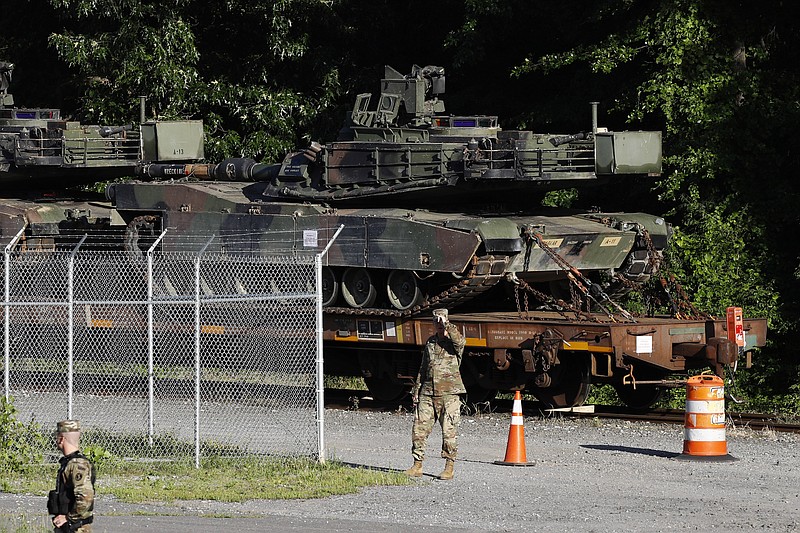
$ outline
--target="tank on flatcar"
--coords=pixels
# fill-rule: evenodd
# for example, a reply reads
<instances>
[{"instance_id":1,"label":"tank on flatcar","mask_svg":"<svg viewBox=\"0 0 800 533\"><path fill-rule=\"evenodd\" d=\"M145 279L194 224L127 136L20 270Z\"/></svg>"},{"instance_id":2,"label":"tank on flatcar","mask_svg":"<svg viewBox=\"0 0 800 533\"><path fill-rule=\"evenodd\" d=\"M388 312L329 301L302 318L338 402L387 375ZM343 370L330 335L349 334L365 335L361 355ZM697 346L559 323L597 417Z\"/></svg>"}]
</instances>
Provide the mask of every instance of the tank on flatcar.
<instances>
[{"instance_id":1,"label":"tank on flatcar","mask_svg":"<svg viewBox=\"0 0 800 533\"><path fill-rule=\"evenodd\" d=\"M545 306L564 306L568 301L581 306L570 287L577 272L591 292L582 294L597 306L609 308L617 297L647 281L657 266L671 230L661 217L640 213L571 212L542 209L540 201L545 191L600 185L621 176L654 176L661 172L661 132L610 132L596 126L596 106L591 130L575 134L549 134L501 130L496 116L444 114L444 68L415 66L407 76L387 66L378 97L360 93L337 142L315 143L274 165L233 158L214 164L146 163L139 170L141 178L152 181L114 184L108 190L119 222L126 224L130 242L146 248L162 228L218 234L226 250L290 250L294 253L319 253L340 226L345 227L328 252L324 269L324 302L328 309L353 313L409 315L437 307L459 307L501 286L531 288Z\"/></svg>"},{"instance_id":2,"label":"tank on flatcar","mask_svg":"<svg viewBox=\"0 0 800 533\"><path fill-rule=\"evenodd\" d=\"M501 129L495 116L446 113L442 98L445 87L444 68L414 66L407 76L386 66L378 96L360 93L336 142L312 144L272 165L234 157L216 164L199 163L203 158L202 125L199 121L147 122L142 116L139 128L88 126L62 119L58 110L16 109L7 91L11 69L5 68L0 115L0 234L7 241L22 234L24 249L59 249L85 234L109 239L101 245L139 253L150 248L165 228L176 234L215 234L213 245L226 252L316 254L330 244L323 267L323 299L330 319L363 315L395 324L443 306L456 312L498 310L527 312L529 307L580 315L590 308L614 320L633 320L614 300L643 285L657 270L671 230L662 218L644 213L582 212L542 208L541 200L545 192L576 187L602 198L603 185L623 176L645 179L661 172L661 132L610 132L598 126L595 105L590 128L580 133L539 133ZM492 354L474 351L466 378L473 394L489 394L499 387L526 387L551 404L570 405L585 400L590 371L572 355L557 356L548 340L528 351L548 365L545 373L498 374ZM330 350L332 364L353 356L376 397L397 397L408 385L407 359L393 346L383 355L348 346ZM129 176L140 180L114 183L106 190L111 203L87 201L66 185ZM669 369L656 366L652 377L662 377ZM56 193L30 195L30 188ZM163 250L176 241L161 240Z\"/></svg>"}]
</instances>

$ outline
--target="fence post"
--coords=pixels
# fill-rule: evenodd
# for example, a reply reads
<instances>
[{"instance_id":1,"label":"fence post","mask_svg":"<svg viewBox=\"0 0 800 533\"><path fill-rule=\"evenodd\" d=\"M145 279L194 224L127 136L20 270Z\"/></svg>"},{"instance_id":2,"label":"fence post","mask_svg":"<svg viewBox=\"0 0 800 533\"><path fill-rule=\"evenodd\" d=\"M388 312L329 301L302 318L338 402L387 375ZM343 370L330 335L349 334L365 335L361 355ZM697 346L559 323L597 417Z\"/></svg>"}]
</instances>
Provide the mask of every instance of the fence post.
<instances>
[{"instance_id":1,"label":"fence post","mask_svg":"<svg viewBox=\"0 0 800 533\"><path fill-rule=\"evenodd\" d=\"M195 365L195 467L200 468L200 360L200 342L201 338L200 309L200 259L204 252L214 239L216 235L212 235L196 256L195 261Z\"/></svg>"},{"instance_id":2,"label":"fence post","mask_svg":"<svg viewBox=\"0 0 800 533\"><path fill-rule=\"evenodd\" d=\"M161 234L147 251L147 324L148 346L148 442L150 447L153 447L154 419L154 344L153 321L153 259L152 255L156 247L167 233L167 229L164 229Z\"/></svg>"},{"instance_id":3,"label":"fence post","mask_svg":"<svg viewBox=\"0 0 800 533\"><path fill-rule=\"evenodd\" d=\"M73 414L73 385L74 381L73 370L74 346L74 269L75 256L80 247L87 238L88 234L84 234L79 242L72 251L69 258L68 267L68 329L67 333L68 337L67 343L68 357L68 370L67 374L68 384L68 411L67 418L72 420Z\"/></svg>"},{"instance_id":4,"label":"fence post","mask_svg":"<svg viewBox=\"0 0 800 533\"><path fill-rule=\"evenodd\" d=\"M322 259L328 252L332 244L344 228L342 223L325 247L322 252L315 257L316 297L316 370L317 404L318 446L318 460L321 464L325 462L324 417L324 364L323 341L322 285Z\"/></svg>"},{"instance_id":5,"label":"fence post","mask_svg":"<svg viewBox=\"0 0 800 533\"><path fill-rule=\"evenodd\" d=\"M11 251L23 234L27 226L27 221L12 240L5 246L5 256L4 297L4 376L5 398L8 402L10 398L10 257Z\"/></svg>"}]
</instances>

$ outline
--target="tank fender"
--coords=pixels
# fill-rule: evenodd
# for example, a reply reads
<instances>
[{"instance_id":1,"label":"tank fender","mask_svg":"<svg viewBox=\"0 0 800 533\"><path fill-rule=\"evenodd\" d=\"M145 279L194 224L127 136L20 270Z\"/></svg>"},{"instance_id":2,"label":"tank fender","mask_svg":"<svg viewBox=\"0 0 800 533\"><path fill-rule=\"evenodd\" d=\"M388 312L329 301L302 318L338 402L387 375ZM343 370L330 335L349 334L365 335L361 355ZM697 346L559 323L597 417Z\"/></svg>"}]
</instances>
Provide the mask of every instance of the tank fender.
<instances>
[{"instance_id":1,"label":"tank fender","mask_svg":"<svg viewBox=\"0 0 800 533\"><path fill-rule=\"evenodd\" d=\"M592 220L596 220L605 223L611 227L624 231L638 231L636 226L640 226L647 230L656 248L660 249L665 248L668 241L672 233L672 226L661 217L643 213L631 212L633 213L594 213L578 215L578 216Z\"/></svg>"},{"instance_id":2,"label":"tank fender","mask_svg":"<svg viewBox=\"0 0 800 533\"><path fill-rule=\"evenodd\" d=\"M523 248L523 243L518 225L509 219L503 218L490 218L477 221L473 219L461 219L447 222L446 227L477 233L483 243L488 254L502 254L507 255L519 253Z\"/></svg>"}]
</instances>

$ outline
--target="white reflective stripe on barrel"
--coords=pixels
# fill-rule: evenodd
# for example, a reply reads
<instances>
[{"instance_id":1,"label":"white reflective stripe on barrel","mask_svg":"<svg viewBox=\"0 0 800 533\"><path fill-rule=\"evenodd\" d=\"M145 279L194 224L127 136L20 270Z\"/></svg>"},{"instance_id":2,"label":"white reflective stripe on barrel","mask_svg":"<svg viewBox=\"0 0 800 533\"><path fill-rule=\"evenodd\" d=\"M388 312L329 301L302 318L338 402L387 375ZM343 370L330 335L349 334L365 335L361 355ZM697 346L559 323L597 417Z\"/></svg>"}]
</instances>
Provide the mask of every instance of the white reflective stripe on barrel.
<instances>
[{"instance_id":1,"label":"white reflective stripe on barrel","mask_svg":"<svg viewBox=\"0 0 800 533\"><path fill-rule=\"evenodd\" d=\"M687 400L685 411L688 413L725 413L725 404L724 400Z\"/></svg>"},{"instance_id":2,"label":"white reflective stripe on barrel","mask_svg":"<svg viewBox=\"0 0 800 533\"><path fill-rule=\"evenodd\" d=\"M709 429L685 428L685 440L690 441L718 442L726 440L725 429Z\"/></svg>"}]
</instances>

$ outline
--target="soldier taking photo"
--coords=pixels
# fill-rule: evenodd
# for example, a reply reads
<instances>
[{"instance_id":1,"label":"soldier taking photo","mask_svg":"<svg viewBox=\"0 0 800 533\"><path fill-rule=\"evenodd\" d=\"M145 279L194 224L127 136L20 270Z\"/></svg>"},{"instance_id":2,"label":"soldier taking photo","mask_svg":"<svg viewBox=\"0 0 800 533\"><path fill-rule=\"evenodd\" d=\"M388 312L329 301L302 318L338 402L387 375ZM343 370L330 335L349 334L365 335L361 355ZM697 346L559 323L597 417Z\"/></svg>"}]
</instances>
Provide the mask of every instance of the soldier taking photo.
<instances>
[{"instance_id":1,"label":"soldier taking photo","mask_svg":"<svg viewBox=\"0 0 800 533\"><path fill-rule=\"evenodd\" d=\"M56 481L56 488L48 494L48 514L53 515L52 522L57 533L91 533L91 525L93 519L95 471L92 464L80 451L80 422L76 420L65 420L57 423L56 443L63 456L60 460L60 466Z\"/></svg>"},{"instance_id":2,"label":"soldier taking photo","mask_svg":"<svg viewBox=\"0 0 800 533\"><path fill-rule=\"evenodd\" d=\"M465 343L465 339L454 325L449 322L447 309L438 309L433 312L434 325L436 333L429 338L423 350L422 361L412 395L415 417L412 432L412 456L415 464L404 473L413 477L420 477L423 472L422 466L428 437L435 421L441 424L443 440L441 456L446 459L445 467L438 479L447 480L452 479L454 474L454 463L457 453L457 432L460 419L461 400L459 394L467 393L460 374L460 367Z\"/></svg>"}]
</instances>

